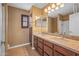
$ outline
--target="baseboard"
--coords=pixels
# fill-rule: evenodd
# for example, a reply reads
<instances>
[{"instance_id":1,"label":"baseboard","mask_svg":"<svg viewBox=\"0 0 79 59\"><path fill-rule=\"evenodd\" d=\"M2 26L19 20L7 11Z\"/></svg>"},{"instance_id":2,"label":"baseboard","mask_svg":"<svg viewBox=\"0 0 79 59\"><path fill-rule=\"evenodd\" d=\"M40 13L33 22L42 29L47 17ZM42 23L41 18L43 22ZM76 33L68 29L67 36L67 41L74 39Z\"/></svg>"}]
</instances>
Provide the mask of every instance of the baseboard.
<instances>
[{"instance_id":1,"label":"baseboard","mask_svg":"<svg viewBox=\"0 0 79 59\"><path fill-rule=\"evenodd\" d=\"M23 44L10 47L7 48L10 49L19 47L23 46L28 45L31 43L27 43Z\"/></svg>"}]
</instances>

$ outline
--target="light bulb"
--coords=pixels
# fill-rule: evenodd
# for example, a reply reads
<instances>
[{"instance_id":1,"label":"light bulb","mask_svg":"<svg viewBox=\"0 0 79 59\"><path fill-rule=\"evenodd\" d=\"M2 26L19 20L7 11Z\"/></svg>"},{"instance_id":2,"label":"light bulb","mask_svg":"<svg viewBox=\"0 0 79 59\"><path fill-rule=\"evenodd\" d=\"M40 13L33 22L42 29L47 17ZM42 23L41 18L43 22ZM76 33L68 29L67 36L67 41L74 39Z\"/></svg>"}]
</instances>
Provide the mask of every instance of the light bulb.
<instances>
[{"instance_id":1,"label":"light bulb","mask_svg":"<svg viewBox=\"0 0 79 59\"><path fill-rule=\"evenodd\" d=\"M35 16L36 19L39 17Z\"/></svg>"},{"instance_id":2,"label":"light bulb","mask_svg":"<svg viewBox=\"0 0 79 59\"><path fill-rule=\"evenodd\" d=\"M52 8L55 8L57 6L54 4L52 4Z\"/></svg>"},{"instance_id":3,"label":"light bulb","mask_svg":"<svg viewBox=\"0 0 79 59\"><path fill-rule=\"evenodd\" d=\"M55 8L56 10L60 8L58 7Z\"/></svg>"},{"instance_id":4,"label":"light bulb","mask_svg":"<svg viewBox=\"0 0 79 59\"><path fill-rule=\"evenodd\" d=\"M54 10L55 9L51 9L52 13Z\"/></svg>"},{"instance_id":5,"label":"light bulb","mask_svg":"<svg viewBox=\"0 0 79 59\"><path fill-rule=\"evenodd\" d=\"M56 3L57 6L61 5L63 3Z\"/></svg>"},{"instance_id":6,"label":"light bulb","mask_svg":"<svg viewBox=\"0 0 79 59\"><path fill-rule=\"evenodd\" d=\"M48 13L51 13L49 10Z\"/></svg>"},{"instance_id":7,"label":"light bulb","mask_svg":"<svg viewBox=\"0 0 79 59\"><path fill-rule=\"evenodd\" d=\"M60 6L61 8L65 6L64 5L63 2Z\"/></svg>"},{"instance_id":8,"label":"light bulb","mask_svg":"<svg viewBox=\"0 0 79 59\"><path fill-rule=\"evenodd\" d=\"M38 18L40 17L36 16L35 15L36 19L40 19Z\"/></svg>"},{"instance_id":9,"label":"light bulb","mask_svg":"<svg viewBox=\"0 0 79 59\"><path fill-rule=\"evenodd\" d=\"M49 6L48 9L49 10L52 8Z\"/></svg>"},{"instance_id":10,"label":"light bulb","mask_svg":"<svg viewBox=\"0 0 79 59\"><path fill-rule=\"evenodd\" d=\"M47 9L45 9L44 10L47 14Z\"/></svg>"}]
</instances>

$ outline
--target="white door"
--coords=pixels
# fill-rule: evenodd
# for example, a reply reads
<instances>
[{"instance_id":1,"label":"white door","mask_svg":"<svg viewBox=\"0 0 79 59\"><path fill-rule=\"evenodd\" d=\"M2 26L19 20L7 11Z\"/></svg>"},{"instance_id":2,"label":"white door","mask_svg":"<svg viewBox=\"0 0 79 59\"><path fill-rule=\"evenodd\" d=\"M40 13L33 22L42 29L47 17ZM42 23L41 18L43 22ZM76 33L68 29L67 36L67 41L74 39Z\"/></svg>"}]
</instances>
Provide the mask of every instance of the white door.
<instances>
[{"instance_id":1,"label":"white door","mask_svg":"<svg viewBox=\"0 0 79 59\"><path fill-rule=\"evenodd\" d=\"M4 44L5 40L5 30L4 32L5 28L5 24L4 26L5 22L4 24L5 17L4 19L5 16L4 13L5 12L1 10L3 10L2 4L0 2L0 56L6 55L5 54L5 48ZM3 15L4 15L4 16L3 16Z\"/></svg>"}]
</instances>

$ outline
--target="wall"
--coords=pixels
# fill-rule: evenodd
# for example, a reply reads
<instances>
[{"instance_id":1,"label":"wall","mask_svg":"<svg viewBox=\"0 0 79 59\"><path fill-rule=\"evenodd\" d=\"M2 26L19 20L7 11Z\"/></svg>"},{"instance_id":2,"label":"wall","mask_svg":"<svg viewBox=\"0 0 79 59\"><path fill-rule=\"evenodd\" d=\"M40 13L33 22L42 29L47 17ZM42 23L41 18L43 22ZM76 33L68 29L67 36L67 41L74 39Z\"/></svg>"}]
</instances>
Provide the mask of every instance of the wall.
<instances>
[{"instance_id":1,"label":"wall","mask_svg":"<svg viewBox=\"0 0 79 59\"><path fill-rule=\"evenodd\" d=\"M24 14L25 15L29 15L29 13L27 11L16 8L12 7L9 6L8 9L8 42L10 46L13 46L21 44L28 43L29 41L29 28L21 28L21 15Z\"/></svg>"},{"instance_id":2,"label":"wall","mask_svg":"<svg viewBox=\"0 0 79 59\"><path fill-rule=\"evenodd\" d=\"M53 33L57 32L57 18L50 18L49 16L48 23L48 32Z\"/></svg>"}]
</instances>

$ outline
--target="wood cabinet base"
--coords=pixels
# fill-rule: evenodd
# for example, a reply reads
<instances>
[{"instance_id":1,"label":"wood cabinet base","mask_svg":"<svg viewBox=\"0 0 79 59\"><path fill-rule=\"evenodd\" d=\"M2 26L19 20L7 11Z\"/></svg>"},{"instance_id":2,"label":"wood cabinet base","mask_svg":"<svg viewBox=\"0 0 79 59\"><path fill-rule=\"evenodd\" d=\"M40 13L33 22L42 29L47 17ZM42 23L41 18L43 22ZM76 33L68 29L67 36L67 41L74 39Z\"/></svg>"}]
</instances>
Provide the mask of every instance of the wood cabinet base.
<instances>
[{"instance_id":1,"label":"wood cabinet base","mask_svg":"<svg viewBox=\"0 0 79 59\"><path fill-rule=\"evenodd\" d=\"M34 45L36 49L39 53L40 55L45 56L79 56L79 54L76 53L72 51L62 47L62 46L57 45L49 42L45 40L38 37L34 36Z\"/></svg>"}]
</instances>

